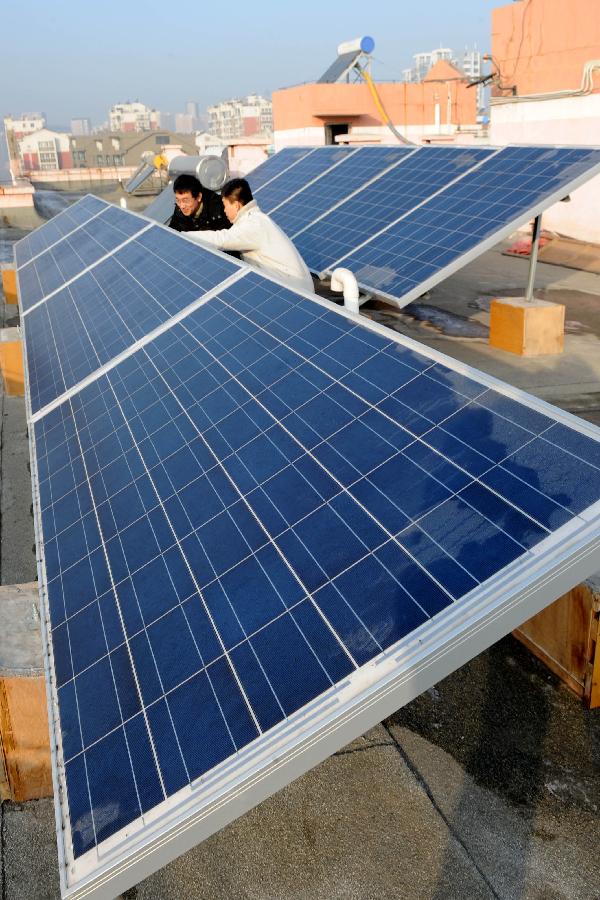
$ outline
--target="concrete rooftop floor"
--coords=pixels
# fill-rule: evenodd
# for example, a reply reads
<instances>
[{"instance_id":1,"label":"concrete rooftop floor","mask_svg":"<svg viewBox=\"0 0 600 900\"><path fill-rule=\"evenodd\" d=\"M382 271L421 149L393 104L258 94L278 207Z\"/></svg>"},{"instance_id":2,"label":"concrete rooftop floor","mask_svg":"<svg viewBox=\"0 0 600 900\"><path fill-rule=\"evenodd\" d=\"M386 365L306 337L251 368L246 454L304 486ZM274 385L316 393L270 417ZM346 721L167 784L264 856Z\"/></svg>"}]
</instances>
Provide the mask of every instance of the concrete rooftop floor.
<instances>
[{"instance_id":1,"label":"concrete rooftop floor","mask_svg":"<svg viewBox=\"0 0 600 900\"><path fill-rule=\"evenodd\" d=\"M309 900L397 898L432 900L475 898L542 900L600 898L600 709L591 712L510 635L284 790L125 894L143 900ZM363 312L436 349L600 424L600 277L540 263L537 276L538 296L566 304L566 344L563 356L524 360L488 347L485 336L491 297L523 294L528 261L503 256L496 248L401 312L372 303ZM19 805L4 802L0 812L0 897L4 900L55 900L59 895L53 808L50 799ZM23 401L2 397L0 583L30 582L35 576L30 489ZM4 322L14 314L11 307L3 309Z\"/></svg>"}]
</instances>

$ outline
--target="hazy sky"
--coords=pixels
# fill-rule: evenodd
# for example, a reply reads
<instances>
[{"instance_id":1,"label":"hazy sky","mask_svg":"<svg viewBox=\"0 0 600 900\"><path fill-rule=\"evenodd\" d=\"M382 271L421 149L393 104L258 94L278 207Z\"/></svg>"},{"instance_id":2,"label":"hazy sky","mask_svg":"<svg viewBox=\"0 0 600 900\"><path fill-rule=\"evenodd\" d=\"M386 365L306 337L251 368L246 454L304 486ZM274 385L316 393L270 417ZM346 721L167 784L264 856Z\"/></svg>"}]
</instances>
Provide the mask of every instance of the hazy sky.
<instances>
[{"instance_id":1,"label":"hazy sky","mask_svg":"<svg viewBox=\"0 0 600 900\"><path fill-rule=\"evenodd\" d=\"M151 0L106 0L100 3L30 0L25 3L3 3L0 19L3 40L0 61L0 115L43 110L50 124L68 124L72 117L89 116L95 125L103 122L112 103L138 99L161 111L182 111L186 100L197 100L202 114L209 103L254 92L266 95L279 88L317 79L334 59L338 43L368 34L375 40L373 76L387 80L401 79L402 70L412 64L412 54L445 45L458 52L475 43L484 52L490 49L491 9L505 4L500 0L427 0L417 3L404 0L332 0L302 0L295 2L260 0L177 0L173 4Z\"/></svg>"}]
</instances>

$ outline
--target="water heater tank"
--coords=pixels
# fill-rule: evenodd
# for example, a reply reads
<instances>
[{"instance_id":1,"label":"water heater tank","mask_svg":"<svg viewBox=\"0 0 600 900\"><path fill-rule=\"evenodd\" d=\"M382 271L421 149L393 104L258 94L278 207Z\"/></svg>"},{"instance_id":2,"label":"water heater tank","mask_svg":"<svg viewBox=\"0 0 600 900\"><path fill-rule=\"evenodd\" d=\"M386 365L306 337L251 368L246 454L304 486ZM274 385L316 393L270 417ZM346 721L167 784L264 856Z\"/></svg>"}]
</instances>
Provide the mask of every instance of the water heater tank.
<instances>
[{"instance_id":1,"label":"water heater tank","mask_svg":"<svg viewBox=\"0 0 600 900\"><path fill-rule=\"evenodd\" d=\"M208 155L204 156L185 156L181 155L172 159L169 164L169 175L174 178L183 173L194 175L200 182L203 187L209 190L218 191L225 183L229 176L227 163L221 157Z\"/></svg>"},{"instance_id":2,"label":"water heater tank","mask_svg":"<svg viewBox=\"0 0 600 900\"><path fill-rule=\"evenodd\" d=\"M360 38L340 44L337 49L338 55L342 55L354 52L362 52L368 54L372 53L375 45L372 37L367 36Z\"/></svg>"}]
</instances>

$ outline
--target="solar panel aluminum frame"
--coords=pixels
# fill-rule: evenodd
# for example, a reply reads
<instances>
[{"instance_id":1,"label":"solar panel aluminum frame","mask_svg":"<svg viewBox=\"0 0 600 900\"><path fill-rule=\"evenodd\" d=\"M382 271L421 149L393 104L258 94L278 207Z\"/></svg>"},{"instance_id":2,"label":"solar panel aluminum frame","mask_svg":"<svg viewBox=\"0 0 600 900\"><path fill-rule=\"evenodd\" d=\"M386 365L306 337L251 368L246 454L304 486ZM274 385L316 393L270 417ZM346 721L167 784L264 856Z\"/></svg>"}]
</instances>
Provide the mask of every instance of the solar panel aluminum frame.
<instances>
[{"instance_id":1,"label":"solar panel aluminum frame","mask_svg":"<svg viewBox=\"0 0 600 900\"><path fill-rule=\"evenodd\" d=\"M44 566L34 428L29 428L36 539L42 551L38 559L38 576L42 592L42 627L56 815L62 897L72 900L111 898L131 887L257 805L443 678L600 567L600 500L578 516L587 524L566 523L537 546L527 560L517 560L500 572L491 584L482 584L444 613L433 618L355 672L188 787L182 789L141 818L74 862L67 843L68 810L62 772L59 717L53 673ZM361 317L364 326L484 384L598 441L600 430L537 399ZM331 311L331 304L312 295L312 301ZM341 308L337 313L355 321L357 317ZM26 411L31 422L29 397Z\"/></svg>"},{"instance_id":2,"label":"solar panel aluminum frame","mask_svg":"<svg viewBox=\"0 0 600 900\"><path fill-rule=\"evenodd\" d=\"M532 219L540 215L546 210L595 176L600 174L600 163L585 172L543 201L535 205L500 229L435 273L405 294L399 297L358 279L358 284L363 290L389 301L397 307L401 309L447 278L473 261ZM344 261L358 250L371 243L399 222L406 218L415 210L426 204L430 198L422 202L363 243L354 248L335 262L332 266L317 274L321 280L340 265L345 265ZM571 145L551 145L551 149L577 149ZM522 144L511 144L510 147L535 147L540 145ZM600 145L586 145L585 150L600 150ZM478 165L478 169L485 166L491 156ZM464 173L463 178L470 173Z\"/></svg>"}]
</instances>

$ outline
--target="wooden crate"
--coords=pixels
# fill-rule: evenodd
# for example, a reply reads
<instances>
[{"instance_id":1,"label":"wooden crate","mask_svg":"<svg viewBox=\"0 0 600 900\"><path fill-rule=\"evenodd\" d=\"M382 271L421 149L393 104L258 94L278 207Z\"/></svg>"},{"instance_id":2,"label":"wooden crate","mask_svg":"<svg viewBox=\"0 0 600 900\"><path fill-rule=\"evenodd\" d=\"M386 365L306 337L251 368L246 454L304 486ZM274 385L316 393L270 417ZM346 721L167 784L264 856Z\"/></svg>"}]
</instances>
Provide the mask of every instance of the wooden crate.
<instances>
[{"instance_id":1,"label":"wooden crate","mask_svg":"<svg viewBox=\"0 0 600 900\"><path fill-rule=\"evenodd\" d=\"M574 588L513 632L514 636L541 660L592 708L600 707L600 573Z\"/></svg>"}]
</instances>

